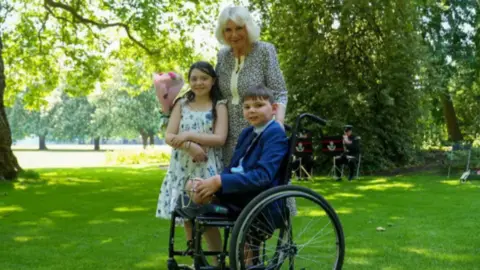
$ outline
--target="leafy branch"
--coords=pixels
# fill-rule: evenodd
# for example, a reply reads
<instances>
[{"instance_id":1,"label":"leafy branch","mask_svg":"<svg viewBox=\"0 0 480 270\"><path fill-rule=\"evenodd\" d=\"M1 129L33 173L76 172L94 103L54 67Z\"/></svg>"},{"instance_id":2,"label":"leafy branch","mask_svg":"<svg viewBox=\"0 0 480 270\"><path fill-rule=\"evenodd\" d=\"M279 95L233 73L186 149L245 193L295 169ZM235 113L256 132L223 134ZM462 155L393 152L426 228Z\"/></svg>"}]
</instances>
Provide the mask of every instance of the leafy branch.
<instances>
[{"instance_id":1,"label":"leafy branch","mask_svg":"<svg viewBox=\"0 0 480 270\"><path fill-rule=\"evenodd\" d=\"M150 50L147 46L137 39L132 35L132 31L129 25L122 22L107 23L103 23L86 18L82 16L72 7L68 5L50 0L44 0L44 6L49 13L57 19L67 21L73 24L75 23L65 18L55 14L51 8L57 8L62 9L68 12L79 22L85 25L94 25L99 28L102 29L113 27L118 27L122 28L126 31L127 35L131 41L146 51L149 55L154 55L159 53L159 50Z\"/></svg>"}]
</instances>

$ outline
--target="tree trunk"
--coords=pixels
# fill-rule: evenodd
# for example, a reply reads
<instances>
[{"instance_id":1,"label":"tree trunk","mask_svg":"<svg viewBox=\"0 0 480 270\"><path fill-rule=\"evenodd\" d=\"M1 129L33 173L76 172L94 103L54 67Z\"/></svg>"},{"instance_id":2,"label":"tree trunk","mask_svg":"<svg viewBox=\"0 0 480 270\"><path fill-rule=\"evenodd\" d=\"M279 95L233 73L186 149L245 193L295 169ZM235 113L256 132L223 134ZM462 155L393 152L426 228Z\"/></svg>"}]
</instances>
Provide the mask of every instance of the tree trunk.
<instances>
[{"instance_id":1,"label":"tree trunk","mask_svg":"<svg viewBox=\"0 0 480 270\"><path fill-rule=\"evenodd\" d=\"M155 143L155 139L154 141L155 135L154 133L150 133L149 136L149 145L153 146Z\"/></svg>"},{"instance_id":2,"label":"tree trunk","mask_svg":"<svg viewBox=\"0 0 480 270\"><path fill-rule=\"evenodd\" d=\"M100 149L100 137L95 137L94 140L94 149L95 151L99 151Z\"/></svg>"},{"instance_id":3,"label":"tree trunk","mask_svg":"<svg viewBox=\"0 0 480 270\"><path fill-rule=\"evenodd\" d=\"M148 144L148 134L146 132L142 131L140 132L142 139L143 147L145 150Z\"/></svg>"},{"instance_id":4,"label":"tree trunk","mask_svg":"<svg viewBox=\"0 0 480 270\"><path fill-rule=\"evenodd\" d=\"M48 150L46 146L46 142L45 144L46 139L46 135L42 135L40 136L39 137L39 150Z\"/></svg>"},{"instance_id":5,"label":"tree trunk","mask_svg":"<svg viewBox=\"0 0 480 270\"><path fill-rule=\"evenodd\" d=\"M3 54L2 56L3 48L2 37L0 34L0 180L4 179L11 180L16 178L18 173L22 170L18 163L16 158L11 149L12 141L11 132L5 110L4 101L4 95L6 86L4 69Z\"/></svg>"},{"instance_id":6,"label":"tree trunk","mask_svg":"<svg viewBox=\"0 0 480 270\"><path fill-rule=\"evenodd\" d=\"M447 95L442 95L442 99L443 109L445 119L447 127L448 135L450 141L456 142L461 141L463 140L463 136L460 130L458 123L458 121L453 104L452 99L450 94L445 94Z\"/></svg>"}]
</instances>

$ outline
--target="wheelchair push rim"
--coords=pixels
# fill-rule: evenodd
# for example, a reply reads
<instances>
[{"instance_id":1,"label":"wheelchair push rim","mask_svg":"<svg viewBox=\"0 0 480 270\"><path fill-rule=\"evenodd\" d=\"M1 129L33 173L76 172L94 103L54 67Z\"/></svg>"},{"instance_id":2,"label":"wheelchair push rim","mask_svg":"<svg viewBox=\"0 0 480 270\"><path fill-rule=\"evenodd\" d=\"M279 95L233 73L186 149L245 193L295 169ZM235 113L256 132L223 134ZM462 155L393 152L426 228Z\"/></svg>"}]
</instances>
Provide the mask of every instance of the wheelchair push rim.
<instances>
[{"instance_id":1,"label":"wheelchair push rim","mask_svg":"<svg viewBox=\"0 0 480 270\"><path fill-rule=\"evenodd\" d=\"M259 195L242 211L233 230L230 245L230 266L234 269L241 270L254 269L342 269L345 247L343 231L338 217L333 209L324 198L311 190L300 186L281 186L266 191ZM295 197L296 205L296 213L285 206L290 199Z\"/></svg>"}]
</instances>

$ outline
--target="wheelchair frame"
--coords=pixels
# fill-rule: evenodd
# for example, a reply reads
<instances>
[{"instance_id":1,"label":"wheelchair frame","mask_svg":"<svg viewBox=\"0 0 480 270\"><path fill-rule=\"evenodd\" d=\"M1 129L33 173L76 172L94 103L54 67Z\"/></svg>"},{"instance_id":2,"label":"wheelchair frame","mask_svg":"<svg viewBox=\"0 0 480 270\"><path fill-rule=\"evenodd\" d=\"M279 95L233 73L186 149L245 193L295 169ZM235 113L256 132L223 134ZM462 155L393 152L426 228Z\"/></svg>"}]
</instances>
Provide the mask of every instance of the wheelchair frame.
<instances>
[{"instance_id":1,"label":"wheelchair frame","mask_svg":"<svg viewBox=\"0 0 480 270\"><path fill-rule=\"evenodd\" d=\"M297 117L289 139L289 151L285 159L287 162L286 166L282 166L284 178L282 178L283 182L276 187L264 191L258 195L243 209L237 218L202 215L191 220L192 224L193 250L189 250L179 251L174 249L175 219L180 216L176 211L172 212L167 264L168 270L192 269L190 266L180 265L175 260L174 256L191 256L194 262L193 265L194 269L203 270L244 269L240 265L236 265L232 261L238 261L238 254L243 253L239 249L239 242L241 243L241 235L246 233L243 231L249 218L252 219L252 213L258 212L263 203L271 201L282 199L285 203L289 194L305 197L314 201L320 205L327 214L332 222L336 233L337 257L332 269L341 269L343 264L344 252L345 247L343 231L341 224L337 215L334 210L323 197L308 188L297 186L287 185L291 178L292 174L291 168L294 157L293 155L296 145L297 135L302 119L309 118L320 125L324 126L326 121L312 114L304 113ZM202 235L206 227L214 227L223 228L223 246L222 251L203 251L201 247ZM287 223L285 228L274 228L274 230L279 229L289 229L290 235L289 234L288 250L284 248L280 251L279 246L281 244L279 240L274 254L283 254L283 256L289 256L290 262L295 257L297 250L292 240L292 226L289 213ZM205 256L217 256L218 260L218 266L210 266L206 260ZM279 269L280 265L269 267L256 267L253 269ZM227 267L226 259L228 255L230 259L230 267ZM294 270L294 264L291 262L289 269ZM264 251L266 244L262 242ZM287 130L292 128L286 126Z\"/></svg>"}]
</instances>

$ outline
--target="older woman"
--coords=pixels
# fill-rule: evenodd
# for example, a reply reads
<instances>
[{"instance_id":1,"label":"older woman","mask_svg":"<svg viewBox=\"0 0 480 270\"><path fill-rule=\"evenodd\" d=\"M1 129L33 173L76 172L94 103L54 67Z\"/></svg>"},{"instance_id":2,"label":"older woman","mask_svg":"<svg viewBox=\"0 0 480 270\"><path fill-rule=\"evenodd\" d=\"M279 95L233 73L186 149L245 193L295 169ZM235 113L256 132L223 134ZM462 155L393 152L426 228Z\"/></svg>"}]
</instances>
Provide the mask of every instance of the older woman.
<instances>
[{"instance_id":1,"label":"older woman","mask_svg":"<svg viewBox=\"0 0 480 270\"><path fill-rule=\"evenodd\" d=\"M275 47L270 43L259 41L260 31L259 27L255 24L249 11L243 7L227 7L220 14L216 30L216 37L221 44L227 46L219 51L218 56L216 69L219 77L219 84L222 95L228 100L227 108L229 116L229 128L227 140L223 151L224 157L224 164L229 164L237 139L243 128L245 128L249 125L243 117L241 100L245 91L251 87L262 84L274 91L275 102L279 105L276 116L276 120L283 123L285 115L285 111L287 103L287 92L285 82L279 66Z\"/></svg>"}]
</instances>

